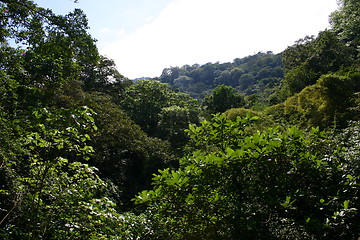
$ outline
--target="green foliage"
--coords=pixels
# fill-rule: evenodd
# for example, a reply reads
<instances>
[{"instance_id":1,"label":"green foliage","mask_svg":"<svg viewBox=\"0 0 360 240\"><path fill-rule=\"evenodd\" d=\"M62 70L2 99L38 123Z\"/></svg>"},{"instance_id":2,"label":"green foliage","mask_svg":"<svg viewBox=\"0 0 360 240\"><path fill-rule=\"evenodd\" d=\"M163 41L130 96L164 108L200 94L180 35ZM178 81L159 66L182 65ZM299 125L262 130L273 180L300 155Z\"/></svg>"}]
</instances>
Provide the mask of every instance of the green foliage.
<instances>
[{"instance_id":1,"label":"green foliage","mask_svg":"<svg viewBox=\"0 0 360 240\"><path fill-rule=\"evenodd\" d=\"M111 180L115 187L116 194L113 197L121 207L128 209L132 207L130 200L138 191L150 187L151 179L153 173L157 172L157 169L163 168L167 166L171 163L172 158L171 148L169 144L159 139L150 137L145 134L138 125L137 125L112 101L110 96L99 93L92 93L86 97L83 101L89 105L97 114L93 116L99 129L91 135L92 140L91 143L94 148L95 152L90 162L99 169L101 177Z\"/></svg>"},{"instance_id":2,"label":"green foliage","mask_svg":"<svg viewBox=\"0 0 360 240\"><path fill-rule=\"evenodd\" d=\"M102 194L107 188L105 182L100 179L96 173L96 169L82 162L89 159L94 149L86 143L90 141L89 133L93 130L97 130L92 117L93 112L87 108L71 110L62 109L56 110L41 109L33 111L34 120L27 128L19 129L17 133L21 135L19 143L22 149L22 154L17 154L17 158L7 158L1 165L6 169L1 174L9 180L7 187L0 192L8 200L2 203L6 213L1 219L2 230L0 234L4 239L17 239L21 238L34 239L49 239L53 238L60 239L82 239L86 236L90 238L98 238L108 237L115 233L116 229L108 228L112 223L114 227L117 218L113 203Z\"/></svg>"},{"instance_id":3,"label":"green foliage","mask_svg":"<svg viewBox=\"0 0 360 240\"><path fill-rule=\"evenodd\" d=\"M308 135L295 127L289 128L284 133L274 128L248 135L246 130L254 119L239 118L234 121L227 120L223 115L217 115L210 122L204 121L200 127L191 127L189 132L200 150L180 160L181 167L177 170L164 169L153 177L154 190L142 191L134 200L138 203L146 203L155 215L160 225L168 234L167 238L178 239L299 239L310 238L325 239L331 236L357 236L356 227L347 221L354 223L353 214L337 214L336 212L352 207L345 193L353 190L346 185L339 184L343 178L342 160L334 150L327 148L323 138L325 134L314 128ZM338 226L334 223L340 220L342 227L352 227L352 232L335 232Z\"/></svg>"},{"instance_id":4,"label":"green foliage","mask_svg":"<svg viewBox=\"0 0 360 240\"><path fill-rule=\"evenodd\" d=\"M207 111L210 113L215 113L224 112L229 109L232 108L240 107L245 105L244 97L241 94L237 93L235 89L230 86L220 85L214 89L212 93L206 96L203 101L203 105L205 106Z\"/></svg>"},{"instance_id":5,"label":"green foliage","mask_svg":"<svg viewBox=\"0 0 360 240\"><path fill-rule=\"evenodd\" d=\"M286 71L284 83L280 87L271 97L271 101L279 104L268 109L267 112L272 115L278 120L282 118L293 123L297 123L301 122L301 126L319 126L326 128L331 126L342 127L346 126L346 121L350 119L356 119L356 94L359 90L358 77L358 48L357 44L359 32L355 26L358 21L358 5L357 1L340 1L340 9L331 15L331 22L333 29L327 30L319 33L318 37L306 37L297 41L295 45L287 48L282 54L284 67ZM287 97L291 97L283 103L279 102Z\"/></svg>"},{"instance_id":6,"label":"green foliage","mask_svg":"<svg viewBox=\"0 0 360 240\"><path fill-rule=\"evenodd\" d=\"M0 69L0 123L1 127L0 150L0 178L1 184L0 195L0 239L110 239L121 238L123 229L129 228L133 222L142 222L141 218L130 214L126 214L128 221L120 221L124 218L117 213L118 208L110 198L117 187L99 178L107 175L90 165L102 154L106 157L106 142L93 148L91 145L104 138L105 129L100 129L94 124L94 120L102 120L97 126L114 126L120 122L105 122L106 116L105 111L100 111L100 116L87 107L78 107L87 104L93 104L95 100L86 101L88 96L95 99L96 94L91 95L83 91L101 91L111 95L111 100L118 101L118 96L126 84L126 80L115 70L113 62L99 55L94 41L87 32L87 19L80 9L63 16L54 14L49 10L38 7L31 1L0 1L1 14L0 19ZM166 155L161 141L151 141L141 132L143 138L131 138L120 151L136 149L128 143L137 140L133 145L141 145L140 139L145 142L144 148L153 148L136 154L132 159L153 159L157 150L161 156ZM134 135L139 134L140 129L132 126L133 123L122 114L114 120L122 119L126 124L119 129L135 129ZM125 237L141 236L140 227ZM94 149L101 149L105 152L94 153ZM118 151L116 158L123 157ZM136 188L132 195L141 189ZM115 152L108 151L108 156ZM122 133L117 129L116 134ZM110 116L117 115L110 112Z\"/></svg>"},{"instance_id":7,"label":"green foliage","mask_svg":"<svg viewBox=\"0 0 360 240\"><path fill-rule=\"evenodd\" d=\"M341 1L339 10L331 16L332 29L320 33L318 37L306 37L287 49L283 54L260 53L227 63L213 63L188 65L164 69L159 81L141 80L135 83L123 77L116 69L113 61L99 55L94 39L88 34L88 21L83 12L77 9L63 16L37 6L32 0L0 1L0 239L330 239L356 239L360 234L358 226L359 218L359 134L358 123L348 119L359 119L359 94L360 90L358 64L358 4L356 0ZM203 103L209 113L226 112L198 125L199 107L197 102L186 94L174 91L170 87L177 88L201 99L208 93ZM270 117L281 123L294 123L312 130L305 132L295 127L286 129L270 127L275 125ZM330 126L344 128L330 140L318 129ZM127 210L136 210L130 201L136 192L144 190L133 201L147 204L148 209L142 213L143 205L136 209L137 214ZM179 169L173 168L180 163L173 161L174 148L179 156L187 150L193 152L181 159ZM266 110L265 114L259 111L272 104L278 104ZM282 60L286 70L286 80L284 76ZM252 109L234 108L244 106ZM154 185L151 191L151 176Z\"/></svg>"},{"instance_id":8,"label":"green foliage","mask_svg":"<svg viewBox=\"0 0 360 240\"><path fill-rule=\"evenodd\" d=\"M122 214L121 214L118 220L116 228L117 228L117 235L112 237L115 239L130 240L137 239L155 239L151 237L159 234L155 233L154 234L153 224L146 214L144 214L136 215L130 212L126 212Z\"/></svg>"},{"instance_id":9,"label":"green foliage","mask_svg":"<svg viewBox=\"0 0 360 240\"><path fill-rule=\"evenodd\" d=\"M187 93L196 98L201 99L205 96L207 92L219 85L231 86L238 89L245 94L261 93L261 87L265 81L265 79L274 78L283 78L283 72L281 60L281 55L275 55L271 52L264 53L260 52L254 55L242 58L237 58L231 63L209 63L202 65L195 64L191 66L187 65L180 67L173 67L164 69L159 79L162 82L169 83L171 87L178 89ZM274 87L269 85L269 89Z\"/></svg>"},{"instance_id":10,"label":"green foliage","mask_svg":"<svg viewBox=\"0 0 360 240\"><path fill-rule=\"evenodd\" d=\"M337 134L335 142L340 146L342 146L345 150L341 153L343 158L345 159L345 164L341 165L344 172L344 177L342 183L352 189L352 191L344 192L344 194L347 200L343 202L343 209L337 212L334 216L334 220L333 224L339 227L339 231L348 232L347 226L349 225L356 228L357 222L359 222L359 216L358 212L360 207L359 205L360 187L359 181L360 171L359 158L360 154L360 142L359 121L350 121L349 126L341 131ZM354 221L344 222L341 218L344 215L353 217ZM340 220L338 217L340 216Z\"/></svg>"},{"instance_id":11,"label":"green foliage","mask_svg":"<svg viewBox=\"0 0 360 240\"><path fill-rule=\"evenodd\" d=\"M2 15L0 18L1 31L0 36L1 41L0 48L1 55L5 57L1 59L2 82L9 82L10 80L16 83L12 85L17 87L12 89L17 97L13 110L17 108L22 108L29 106L44 107L45 102L49 103L60 88L67 82L80 80L86 82L89 77L89 67L93 67L100 60L95 42L87 32L88 27L86 18L82 11L78 9L64 16L56 15L50 10L39 7L31 1L0 1L0 8L7 11L1 11ZM15 43L16 48L8 45L10 42Z\"/></svg>"},{"instance_id":12,"label":"green foliage","mask_svg":"<svg viewBox=\"0 0 360 240\"><path fill-rule=\"evenodd\" d=\"M297 123L303 127L308 128L314 126L321 126L323 129L327 126L333 126L335 118L334 112L330 111L326 96L325 97L323 93L322 88L317 85L313 85L305 88L299 93L288 99L284 102L283 107L283 118L294 124Z\"/></svg>"},{"instance_id":13,"label":"green foliage","mask_svg":"<svg viewBox=\"0 0 360 240\"><path fill-rule=\"evenodd\" d=\"M360 15L358 10L360 7L360 3L356 0L339 0L340 5L340 9L331 14L330 18L330 22L332 26L334 32L340 36L340 38L349 43L353 46L358 48L360 40L359 34L360 32Z\"/></svg>"},{"instance_id":14,"label":"green foliage","mask_svg":"<svg viewBox=\"0 0 360 240\"><path fill-rule=\"evenodd\" d=\"M251 74L243 74L239 79L239 85L241 89L245 89L254 84L255 84L255 77Z\"/></svg>"},{"instance_id":15,"label":"green foliage","mask_svg":"<svg viewBox=\"0 0 360 240\"><path fill-rule=\"evenodd\" d=\"M262 129L263 130L267 129L267 128L276 126L275 122L268 116L260 112L244 108L234 108L226 111L225 114L228 119L234 121L239 117L242 118L249 118L249 119L253 118L253 117L258 119L254 122L253 127L254 129L258 130Z\"/></svg>"},{"instance_id":16,"label":"green foliage","mask_svg":"<svg viewBox=\"0 0 360 240\"><path fill-rule=\"evenodd\" d=\"M360 89L358 83L359 78L358 73L339 72L335 74L327 74L320 77L315 85L305 87L302 91L287 99L284 103L271 107L266 110L266 113L273 116L276 121L285 120L293 124L297 124L303 127L309 128L319 126L323 128L336 127L341 128L346 126L347 119L356 119L357 111L349 111L357 105L354 101L355 95Z\"/></svg>"},{"instance_id":17,"label":"green foliage","mask_svg":"<svg viewBox=\"0 0 360 240\"><path fill-rule=\"evenodd\" d=\"M283 52L283 61L286 72L285 81L291 95L300 91L307 86L315 84L317 79L323 74L326 74L330 72L335 72L339 70L343 67L348 67L353 63L354 53L354 49L346 45L346 43L342 41L331 31L322 31L317 38L309 37L297 41L295 45L288 48Z\"/></svg>"},{"instance_id":18,"label":"green foliage","mask_svg":"<svg viewBox=\"0 0 360 240\"><path fill-rule=\"evenodd\" d=\"M212 121L205 120L201 122L201 126L196 128L196 125L190 125L188 131L191 138L196 147L196 148L205 149L215 150L219 148L224 151L229 145L237 145L238 141L242 141L241 140L245 134L246 136L245 130L251 125L253 125L253 121L260 119L256 116L252 116L248 115L243 118L237 118L233 121L227 119L226 115L222 114L218 114L213 117Z\"/></svg>"},{"instance_id":19,"label":"green foliage","mask_svg":"<svg viewBox=\"0 0 360 240\"><path fill-rule=\"evenodd\" d=\"M187 143L189 139L185 131L191 123L198 123L198 112L195 111L195 109L190 109L187 107L181 107L176 105L174 106L166 107L162 109L160 113L159 112L160 119L158 123L158 128L160 133L159 136L163 139L167 140L172 143L172 147L178 148L182 147Z\"/></svg>"},{"instance_id":20,"label":"green foliage","mask_svg":"<svg viewBox=\"0 0 360 240\"><path fill-rule=\"evenodd\" d=\"M121 104L122 107L137 124L141 126L144 131L152 135L154 135L156 131L156 127L159 121L159 114L163 107L167 107L170 99L170 94L171 90L169 89L168 85L156 81L146 80L141 80L135 84L130 86L126 89L124 99Z\"/></svg>"},{"instance_id":21,"label":"green foliage","mask_svg":"<svg viewBox=\"0 0 360 240\"><path fill-rule=\"evenodd\" d=\"M289 90L291 95L299 92L307 86L312 85L316 82L316 80L319 76L319 74L314 72L314 71L308 69L307 64L301 64L303 65L294 68L290 70L286 73L286 86Z\"/></svg>"},{"instance_id":22,"label":"green foliage","mask_svg":"<svg viewBox=\"0 0 360 240\"><path fill-rule=\"evenodd\" d=\"M126 89L120 106L129 114L130 118L136 122L143 130L151 136L160 138L165 140L169 140L174 147L178 147L186 143L186 136L182 133L187 127L189 123L196 123L198 119L199 110L195 99L191 98L189 95L171 90L168 84L153 80L140 80ZM172 129L169 128L169 124L172 124Z\"/></svg>"}]
</instances>

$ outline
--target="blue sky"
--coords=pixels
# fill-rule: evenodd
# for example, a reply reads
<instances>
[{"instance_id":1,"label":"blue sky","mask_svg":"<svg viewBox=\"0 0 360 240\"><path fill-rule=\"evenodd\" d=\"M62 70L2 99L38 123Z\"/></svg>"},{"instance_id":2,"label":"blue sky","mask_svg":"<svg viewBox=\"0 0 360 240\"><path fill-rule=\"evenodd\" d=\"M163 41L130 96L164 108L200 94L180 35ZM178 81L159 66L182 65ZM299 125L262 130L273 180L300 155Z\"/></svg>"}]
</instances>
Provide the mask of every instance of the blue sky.
<instances>
[{"instance_id":1,"label":"blue sky","mask_svg":"<svg viewBox=\"0 0 360 240\"><path fill-rule=\"evenodd\" d=\"M283 51L286 47L292 45L297 40L307 35L316 35L319 31L328 28L328 15L337 8L336 0L101 0L79 0L79 4L69 0L34 0L39 6L52 9L57 13L64 14L75 8L81 8L88 17L91 35L98 40L98 46L100 53L114 60L120 72L125 76L131 78L160 76L163 69L172 66L181 66L185 64L203 64L209 62L228 62L238 57L242 57L262 51L272 51L276 53Z\"/></svg>"},{"instance_id":2,"label":"blue sky","mask_svg":"<svg viewBox=\"0 0 360 240\"><path fill-rule=\"evenodd\" d=\"M174 0L101 0L103 1L95 0L79 0L77 4L72 0L34 0L39 6L52 9L55 12L59 14L65 14L71 11L75 8L79 8L83 10L88 17L92 35L102 41L104 29L116 29L123 30L127 32L131 32L145 24L153 18L157 16L160 11L168 4Z\"/></svg>"}]
</instances>

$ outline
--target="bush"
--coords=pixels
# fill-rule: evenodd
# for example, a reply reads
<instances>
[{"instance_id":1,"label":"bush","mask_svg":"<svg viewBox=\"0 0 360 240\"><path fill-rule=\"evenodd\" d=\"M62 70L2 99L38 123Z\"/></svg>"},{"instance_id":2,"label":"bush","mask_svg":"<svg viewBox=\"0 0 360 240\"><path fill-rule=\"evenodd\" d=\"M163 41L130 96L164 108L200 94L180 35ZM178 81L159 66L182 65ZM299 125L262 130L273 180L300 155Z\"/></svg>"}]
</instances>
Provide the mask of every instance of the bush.
<instances>
[{"instance_id":1,"label":"bush","mask_svg":"<svg viewBox=\"0 0 360 240\"><path fill-rule=\"evenodd\" d=\"M285 132L275 128L251 133L247 129L252 127L252 123L257 118L238 118L233 121L226 119L225 115L217 115L210 121L203 121L199 127L191 126L189 132L198 150L180 160L180 168L176 170L165 169L153 178L153 190L141 192L134 200L138 203L147 204L159 226L169 234L167 237L173 239L307 239L350 238L360 233L353 228L356 221L354 205L348 193L355 194L354 189L345 183L346 178L344 167L344 160L336 149L330 145L323 132L316 128L309 132L302 131L295 127L290 127ZM347 227L352 228L354 232L342 231Z\"/></svg>"}]
</instances>

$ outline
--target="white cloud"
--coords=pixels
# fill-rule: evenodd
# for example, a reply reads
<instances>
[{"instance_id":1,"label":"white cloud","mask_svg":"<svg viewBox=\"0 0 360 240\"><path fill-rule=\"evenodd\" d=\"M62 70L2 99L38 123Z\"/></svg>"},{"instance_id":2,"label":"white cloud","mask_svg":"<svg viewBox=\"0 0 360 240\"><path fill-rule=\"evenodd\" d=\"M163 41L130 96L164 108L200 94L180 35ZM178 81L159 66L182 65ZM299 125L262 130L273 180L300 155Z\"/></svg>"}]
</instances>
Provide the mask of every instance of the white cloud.
<instances>
[{"instance_id":1,"label":"white cloud","mask_svg":"<svg viewBox=\"0 0 360 240\"><path fill-rule=\"evenodd\" d=\"M113 31L109 28L102 28L104 29L100 29L99 32L101 34L108 34L112 32Z\"/></svg>"},{"instance_id":2,"label":"white cloud","mask_svg":"<svg viewBox=\"0 0 360 240\"><path fill-rule=\"evenodd\" d=\"M160 75L163 68L171 66L180 66L184 64L231 61L237 57L241 57L261 51L269 51L280 52L300 38L306 35L316 34L328 26L328 16L336 7L336 1L324 0L250 0L177 0L168 6L151 22L129 34L123 34L114 41L106 43L104 47L99 49L102 53L115 60L120 72L126 76L132 78L146 76L152 77Z\"/></svg>"}]
</instances>

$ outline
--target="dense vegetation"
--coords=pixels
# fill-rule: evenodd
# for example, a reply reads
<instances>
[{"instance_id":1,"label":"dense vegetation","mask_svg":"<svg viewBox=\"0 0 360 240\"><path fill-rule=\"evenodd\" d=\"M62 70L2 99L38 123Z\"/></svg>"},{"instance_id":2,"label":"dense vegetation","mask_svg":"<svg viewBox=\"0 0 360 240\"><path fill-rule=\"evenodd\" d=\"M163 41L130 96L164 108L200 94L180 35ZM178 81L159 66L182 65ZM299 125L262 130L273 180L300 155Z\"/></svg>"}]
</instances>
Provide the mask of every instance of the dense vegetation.
<instances>
[{"instance_id":1,"label":"dense vegetation","mask_svg":"<svg viewBox=\"0 0 360 240\"><path fill-rule=\"evenodd\" d=\"M131 81L117 71L113 61L100 55L94 40L87 32L88 26L86 16L79 8L63 16L38 6L31 0L0 0L0 239L358 239L360 235L359 197L360 147L360 17L358 0L344 0L339 2L339 9L330 16L331 28L321 32L316 36L304 37L280 54L264 53L237 59L230 63L218 63L166 68L158 79Z\"/></svg>"},{"instance_id":2,"label":"dense vegetation","mask_svg":"<svg viewBox=\"0 0 360 240\"><path fill-rule=\"evenodd\" d=\"M271 52L264 53L260 52L257 54L243 58L237 58L231 63L208 63L204 65L195 64L191 66L187 65L180 67L175 67L165 68L158 80L165 83L169 83L171 87L187 93L191 96L197 98L202 98L217 86L222 85L230 86L237 89L238 92L247 95L252 95L252 99L257 98L262 102L267 103L270 96L281 82L284 76L284 72L280 54L275 55Z\"/></svg>"}]
</instances>

